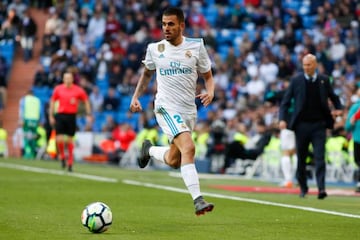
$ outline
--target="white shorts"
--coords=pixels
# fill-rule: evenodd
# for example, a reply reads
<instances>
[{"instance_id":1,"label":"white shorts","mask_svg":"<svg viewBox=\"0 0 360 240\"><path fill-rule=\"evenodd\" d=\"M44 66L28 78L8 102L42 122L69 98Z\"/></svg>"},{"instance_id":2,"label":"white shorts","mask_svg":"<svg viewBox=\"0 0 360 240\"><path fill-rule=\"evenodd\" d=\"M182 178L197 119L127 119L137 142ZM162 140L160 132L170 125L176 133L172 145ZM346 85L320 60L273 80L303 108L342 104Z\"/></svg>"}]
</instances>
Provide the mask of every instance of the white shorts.
<instances>
[{"instance_id":1,"label":"white shorts","mask_svg":"<svg viewBox=\"0 0 360 240\"><path fill-rule=\"evenodd\" d=\"M195 126L197 115L195 114L189 114L181 113L170 110L168 110L162 107L160 107L154 110L156 118L156 119L163 132L167 135L170 143L171 143L176 136L183 132L192 132Z\"/></svg>"},{"instance_id":2,"label":"white shorts","mask_svg":"<svg viewBox=\"0 0 360 240\"><path fill-rule=\"evenodd\" d=\"M280 144L281 150L291 150L296 148L295 141L295 135L294 131L287 129L282 129L280 132Z\"/></svg>"}]
</instances>

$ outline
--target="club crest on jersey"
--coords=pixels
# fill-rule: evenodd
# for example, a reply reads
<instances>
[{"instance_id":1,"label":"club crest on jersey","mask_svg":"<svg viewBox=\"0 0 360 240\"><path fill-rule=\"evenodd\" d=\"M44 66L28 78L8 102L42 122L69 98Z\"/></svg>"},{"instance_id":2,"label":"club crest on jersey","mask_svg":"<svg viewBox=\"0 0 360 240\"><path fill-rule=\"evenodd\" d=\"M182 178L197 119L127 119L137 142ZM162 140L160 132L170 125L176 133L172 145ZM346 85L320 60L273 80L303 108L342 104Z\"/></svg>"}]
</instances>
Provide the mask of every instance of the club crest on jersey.
<instances>
[{"instance_id":1,"label":"club crest on jersey","mask_svg":"<svg viewBox=\"0 0 360 240\"><path fill-rule=\"evenodd\" d=\"M185 53L185 57L190 58L192 57L192 55L191 51L186 51Z\"/></svg>"},{"instance_id":2,"label":"club crest on jersey","mask_svg":"<svg viewBox=\"0 0 360 240\"><path fill-rule=\"evenodd\" d=\"M164 52L165 49L165 45L163 44L158 44L158 51L160 52Z\"/></svg>"}]
</instances>

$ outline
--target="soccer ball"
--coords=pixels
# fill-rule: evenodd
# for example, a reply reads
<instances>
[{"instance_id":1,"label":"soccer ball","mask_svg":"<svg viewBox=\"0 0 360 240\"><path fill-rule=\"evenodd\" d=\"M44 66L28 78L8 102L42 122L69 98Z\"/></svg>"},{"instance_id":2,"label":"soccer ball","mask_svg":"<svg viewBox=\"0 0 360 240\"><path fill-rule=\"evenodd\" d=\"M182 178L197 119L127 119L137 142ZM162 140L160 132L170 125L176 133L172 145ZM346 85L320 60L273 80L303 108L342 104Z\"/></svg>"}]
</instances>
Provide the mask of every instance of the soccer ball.
<instances>
[{"instance_id":1,"label":"soccer ball","mask_svg":"<svg viewBox=\"0 0 360 240\"><path fill-rule=\"evenodd\" d=\"M112 223L112 213L110 208L105 203L99 202L95 202L86 206L82 213L81 217L81 221L83 225L83 226L87 227L90 232L95 233L101 233L105 231L109 228Z\"/></svg>"}]
</instances>

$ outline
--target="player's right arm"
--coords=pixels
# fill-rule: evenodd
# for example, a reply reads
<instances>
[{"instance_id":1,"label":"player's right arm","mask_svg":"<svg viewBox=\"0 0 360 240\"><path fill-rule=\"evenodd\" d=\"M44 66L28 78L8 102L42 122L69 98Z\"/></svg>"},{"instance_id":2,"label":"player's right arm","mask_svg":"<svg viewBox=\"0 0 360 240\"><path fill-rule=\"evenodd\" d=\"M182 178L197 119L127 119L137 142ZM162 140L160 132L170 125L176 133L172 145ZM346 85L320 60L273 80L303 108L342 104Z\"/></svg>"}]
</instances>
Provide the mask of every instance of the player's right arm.
<instances>
[{"instance_id":1,"label":"player's right arm","mask_svg":"<svg viewBox=\"0 0 360 240\"><path fill-rule=\"evenodd\" d=\"M56 86L55 89L54 89L52 97L50 98L49 107L49 115L48 113L50 125L53 126L55 125L55 120L54 116L55 110L55 102L57 98L58 89Z\"/></svg>"},{"instance_id":2,"label":"player's right arm","mask_svg":"<svg viewBox=\"0 0 360 240\"><path fill-rule=\"evenodd\" d=\"M132 98L130 106L130 111L133 112L137 112L142 111L142 107L140 102L138 99L145 91L155 71L156 70L150 70L145 67L144 66L144 70L142 74L141 75Z\"/></svg>"},{"instance_id":3,"label":"player's right arm","mask_svg":"<svg viewBox=\"0 0 360 240\"><path fill-rule=\"evenodd\" d=\"M50 100L49 107L49 121L51 126L54 126L55 122L54 113L54 102L51 98Z\"/></svg>"}]
</instances>

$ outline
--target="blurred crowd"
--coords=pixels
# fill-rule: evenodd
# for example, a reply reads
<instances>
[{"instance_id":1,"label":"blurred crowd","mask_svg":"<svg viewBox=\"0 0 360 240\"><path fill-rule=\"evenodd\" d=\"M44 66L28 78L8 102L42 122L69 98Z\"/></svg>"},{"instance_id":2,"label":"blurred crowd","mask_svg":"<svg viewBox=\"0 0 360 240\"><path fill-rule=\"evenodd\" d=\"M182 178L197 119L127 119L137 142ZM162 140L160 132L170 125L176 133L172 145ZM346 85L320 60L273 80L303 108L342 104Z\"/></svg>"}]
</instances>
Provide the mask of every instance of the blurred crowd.
<instances>
[{"instance_id":1,"label":"blurred crowd","mask_svg":"<svg viewBox=\"0 0 360 240\"><path fill-rule=\"evenodd\" d=\"M141 63L148 43L162 39L161 12L170 5L180 6L186 14L186 36L203 38L213 63L213 71L216 88L214 101L211 107L205 108L198 102L199 119L198 132L204 131L211 134L213 123L221 121L224 125L222 140L230 143L239 129L250 138L257 134L257 124L262 121L268 130L275 132L278 125L278 105L292 75L301 70L301 58L308 53L316 55L319 63L318 72L330 75L334 87L347 109L360 98L356 94L360 78L360 50L359 45L360 25L360 4L355 0L222 0L202 1L174 0L170 1L98 0L16 1L0 1L0 39L17 37L22 25L26 25L28 18L26 8L32 6L44 9L48 14L43 37L37 40L42 42L41 58L33 83L35 96L38 89L51 89L61 82L61 77L66 68L72 67L77 84L81 85L89 94L95 117L94 126L89 126L79 119L79 129L110 132L125 125L127 129L139 133L153 125L154 117L150 107L156 83L154 79L143 101L145 113L138 115L127 112L131 95L134 90L142 68ZM335 129L343 129L347 112L337 119ZM50 94L39 96L45 106ZM205 88L200 78L198 86L199 93ZM23 58L31 58L31 53Z\"/></svg>"}]
</instances>

